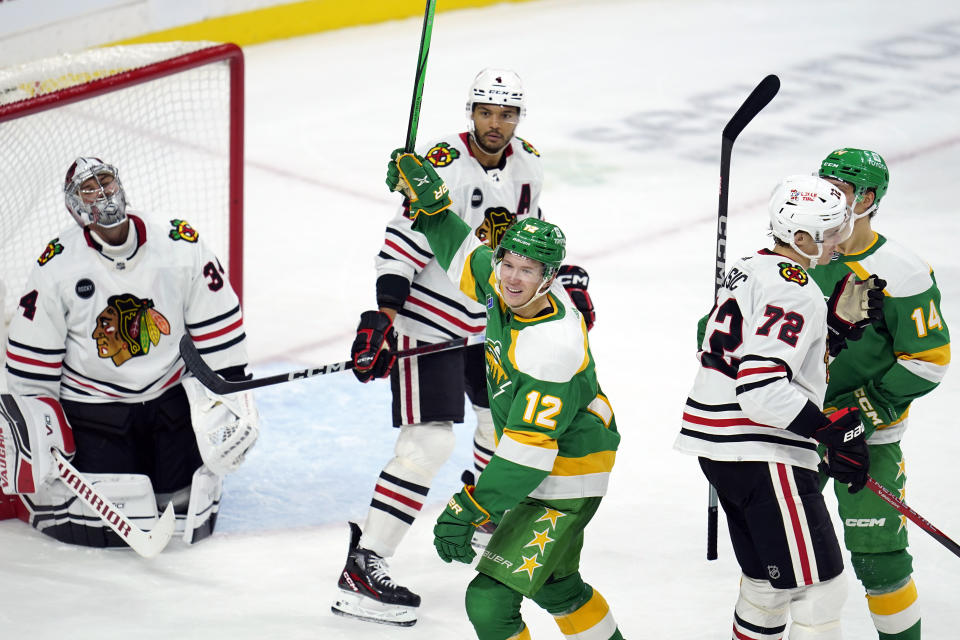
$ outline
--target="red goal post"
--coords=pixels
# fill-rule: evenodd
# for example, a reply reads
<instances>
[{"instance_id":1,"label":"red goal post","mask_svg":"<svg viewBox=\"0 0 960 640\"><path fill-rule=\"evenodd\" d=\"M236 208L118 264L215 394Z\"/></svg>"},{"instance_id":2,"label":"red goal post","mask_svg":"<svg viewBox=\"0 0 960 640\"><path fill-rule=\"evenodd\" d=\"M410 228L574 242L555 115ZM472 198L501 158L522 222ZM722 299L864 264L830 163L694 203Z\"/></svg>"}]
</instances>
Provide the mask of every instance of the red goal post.
<instances>
[{"instance_id":1,"label":"red goal post","mask_svg":"<svg viewBox=\"0 0 960 640\"><path fill-rule=\"evenodd\" d=\"M118 168L127 196L129 210L158 222L174 219L187 220L219 256L239 297L243 293L243 183L244 67L242 50L236 45L201 42L172 42L156 44L104 47L0 69L0 296L6 288L3 319L9 323L30 271L47 243L73 221L64 206L63 183L65 172L76 156L97 156Z\"/></svg>"}]
</instances>

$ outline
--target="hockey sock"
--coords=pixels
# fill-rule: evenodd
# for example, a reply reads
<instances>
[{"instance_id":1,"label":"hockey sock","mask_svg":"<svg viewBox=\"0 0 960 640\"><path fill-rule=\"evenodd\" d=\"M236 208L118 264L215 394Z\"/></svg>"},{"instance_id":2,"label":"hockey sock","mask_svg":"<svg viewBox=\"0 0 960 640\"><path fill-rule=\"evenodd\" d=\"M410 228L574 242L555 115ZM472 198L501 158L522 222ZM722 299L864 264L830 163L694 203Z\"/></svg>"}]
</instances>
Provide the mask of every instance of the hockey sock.
<instances>
[{"instance_id":1,"label":"hockey sock","mask_svg":"<svg viewBox=\"0 0 960 640\"><path fill-rule=\"evenodd\" d=\"M622 640L622 636L603 596L589 585L583 582L579 572L559 579L548 579L541 589L533 596L533 600L541 607L553 615L556 623L565 637L581 640Z\"/></svg>"},{"instance_id":2,"label":"hockey sock","mask_svg":"<svg viewBox=\"0 0 960 640\"><path fill-rule=\"evenodd\" d=\"M468 585L465 601L468 617L475 630L479 640L501 640L530 638L520 614L520 608L523 596L505 585L484 574L478 574Z\"/></svg>"},{"instance_id":3,"label":"hockey sock","mask_svg":"<svg viewBox=\"0 0 960 640\"><path fill-rule=\"evenodd\" d=\"M886 640L914 640L920 638L920 613L916 586L912 578L912 558L906 549L890 552L873 554L853 552L851 559L854 570L866 590L869 610L880 638Z\"/></svg>"}]
</instances>

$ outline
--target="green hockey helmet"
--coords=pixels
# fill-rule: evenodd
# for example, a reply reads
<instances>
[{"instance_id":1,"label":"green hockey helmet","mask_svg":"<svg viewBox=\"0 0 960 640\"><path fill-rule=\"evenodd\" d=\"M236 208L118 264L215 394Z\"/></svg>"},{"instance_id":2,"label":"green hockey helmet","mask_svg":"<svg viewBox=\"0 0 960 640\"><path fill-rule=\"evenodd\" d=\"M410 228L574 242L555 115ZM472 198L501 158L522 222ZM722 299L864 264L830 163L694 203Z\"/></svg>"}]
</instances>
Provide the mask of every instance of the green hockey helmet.
<instances>
[{"instance_id":1,"label":"green hockey helmet","mask_svg":"<svg viewBox=\"0 0 960 640\"><path fill-rule=\"evenodd\" d=\"M856 217L863 217L875 211L880 201L885 194L889 184L889 171L883 158L874 151L851 148L844 148L833 151L822 161L819 173L820 177L837 179L851 184L854 188L855 202L860 202L867 191L873 189L875 193L874 203L868 210L856 215Z\"/></svg>"},{"instance_id":2,"label":"green hockey helmet","mask_svg":"<svg viewBox=\"0 0 960 640\"><path fill-rule=\"evenodd\" d=\"M494 254L494 265L501 261L505 253L509 252L541 262L544 266L543 280L547 281L558 271L565 257L566 237L558 226L546 221L535 218L528 218L516 221L504 234Z\"/></svg>"}]
</instances>

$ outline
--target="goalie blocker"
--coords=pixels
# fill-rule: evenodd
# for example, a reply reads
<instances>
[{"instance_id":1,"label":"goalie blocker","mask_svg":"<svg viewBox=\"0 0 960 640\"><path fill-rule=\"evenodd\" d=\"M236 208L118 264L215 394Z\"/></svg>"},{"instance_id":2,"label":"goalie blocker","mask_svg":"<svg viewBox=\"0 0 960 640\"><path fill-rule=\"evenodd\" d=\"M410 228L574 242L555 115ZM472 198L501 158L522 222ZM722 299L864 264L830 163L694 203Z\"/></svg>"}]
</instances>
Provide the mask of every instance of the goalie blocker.
<instances>
[{"instance_id":1,"label":"goalie blocker","mask_svg":"<svg viewBox=\"0 0 960 640\"><path fill-rule=\"evenodd\" d=\"M51 398L18 396L3 393L0 397L0 488L4 494L0 503L0 518L18 517L43 533L63 542L94 547L124 547L128 544L110 528L101 515L77 499L68 486L58 481L57 466L50 452L55 448L70 460L76 452L73 433L59 402ZM222 475L235 470L258 435L258 417L251 397L215 400L204 390L197 394L197 382L187 379L195 385L187 394L191 405L191 416L201 454L205 464L195 470L189 485L173 493L156 494L148 476L140 474L103 473L84 473L84 477L104 498L121 507L123 515L136 527L149 532L159 520L159 507L172 503L176 514L176 530L187 544L193 544L211 535L215 526L222 490ZM243 413L243 417L226 409L227 405Z\"/></svg>"}]
</instances>

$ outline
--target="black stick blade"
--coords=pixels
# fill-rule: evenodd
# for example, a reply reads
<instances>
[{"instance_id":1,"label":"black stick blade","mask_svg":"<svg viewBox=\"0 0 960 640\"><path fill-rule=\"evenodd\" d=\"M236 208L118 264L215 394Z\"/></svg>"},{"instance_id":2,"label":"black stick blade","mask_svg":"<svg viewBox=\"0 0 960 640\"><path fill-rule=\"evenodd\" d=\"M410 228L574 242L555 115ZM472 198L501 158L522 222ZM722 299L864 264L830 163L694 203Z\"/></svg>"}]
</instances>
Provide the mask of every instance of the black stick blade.
<instances>
[{"instance_id":1,"label":"black stick blade","mask_svg":"<svg viewBox=\"0 0 960 640\"><path fill-rule=\"evenodd\" d=\"M736 139L743 130L759 112L763 110L777 94L780 88L780 81L777 75L771 74L763 79L754 89L724 128L722 136L724 140L732 141Z\"/></svg>"}]
</instances>

